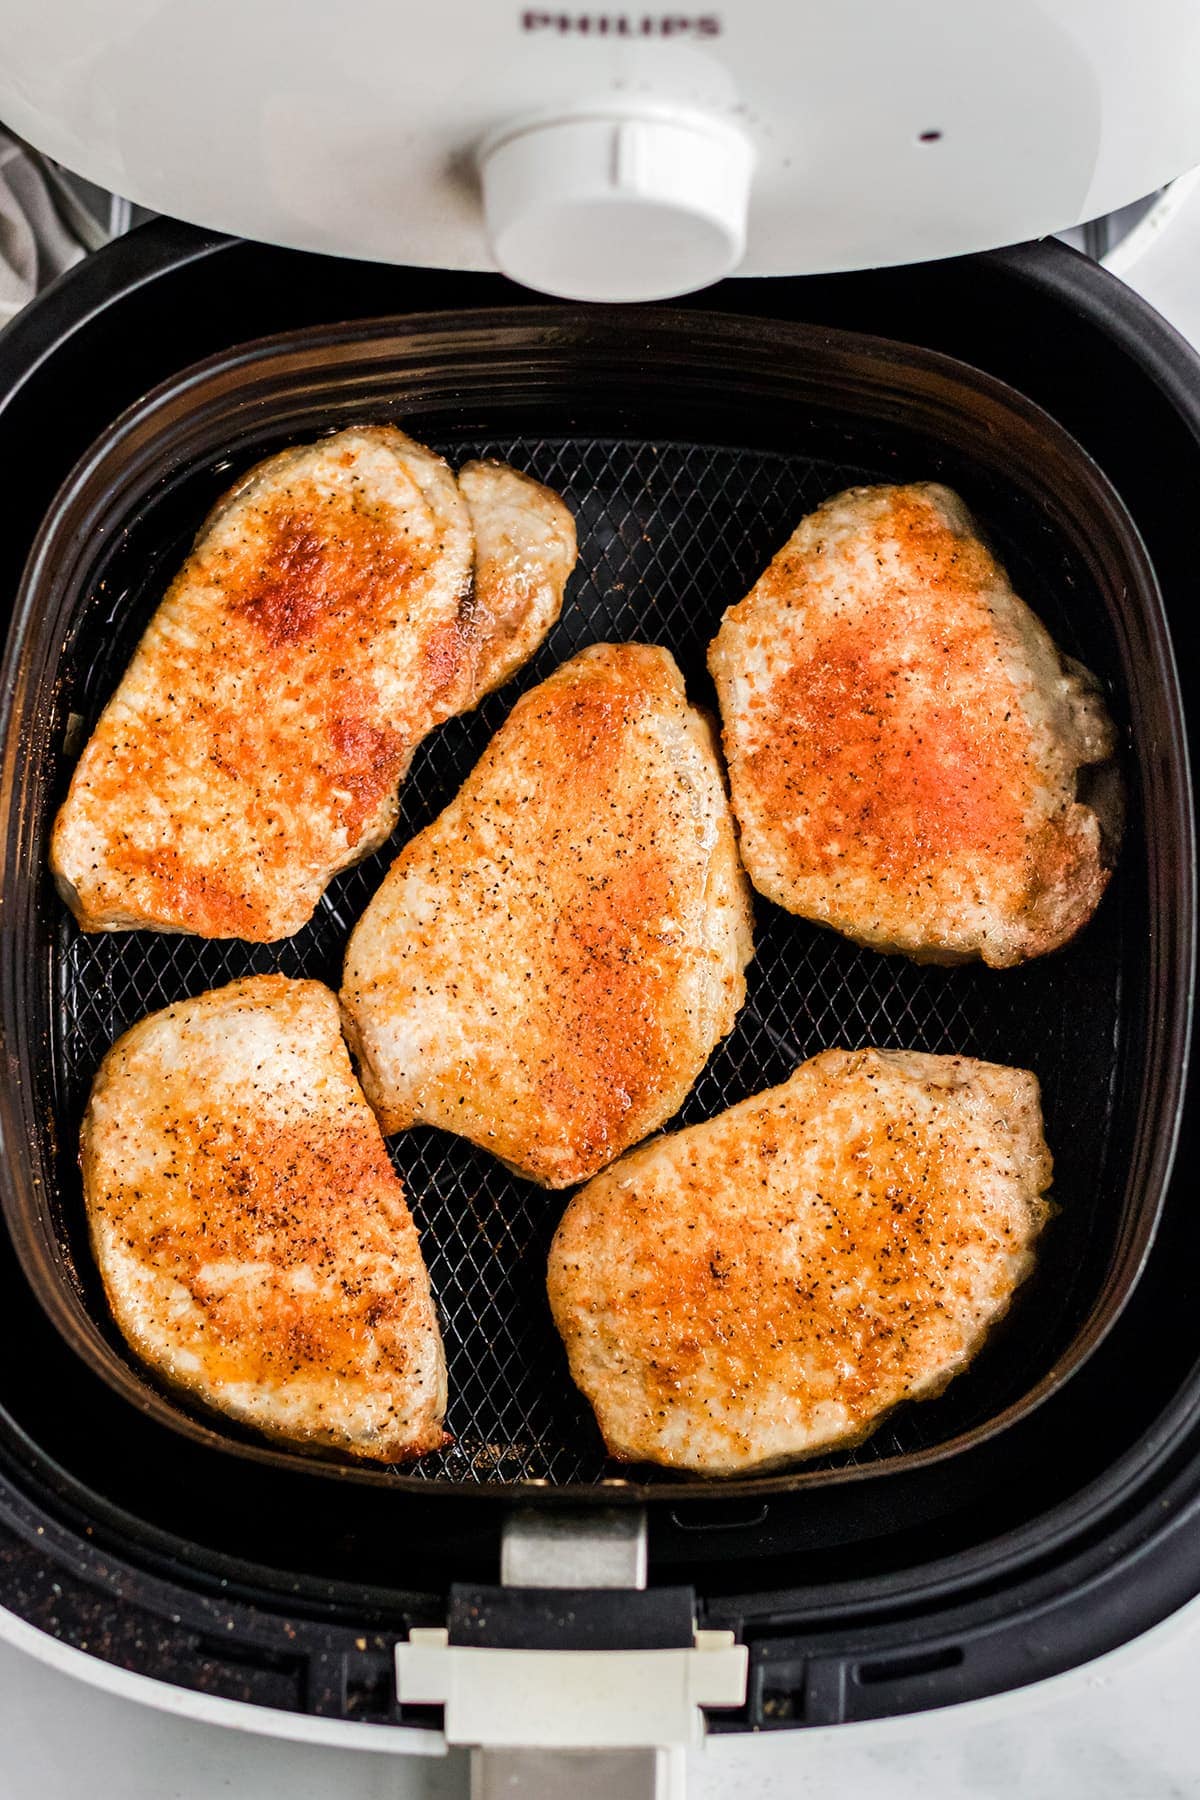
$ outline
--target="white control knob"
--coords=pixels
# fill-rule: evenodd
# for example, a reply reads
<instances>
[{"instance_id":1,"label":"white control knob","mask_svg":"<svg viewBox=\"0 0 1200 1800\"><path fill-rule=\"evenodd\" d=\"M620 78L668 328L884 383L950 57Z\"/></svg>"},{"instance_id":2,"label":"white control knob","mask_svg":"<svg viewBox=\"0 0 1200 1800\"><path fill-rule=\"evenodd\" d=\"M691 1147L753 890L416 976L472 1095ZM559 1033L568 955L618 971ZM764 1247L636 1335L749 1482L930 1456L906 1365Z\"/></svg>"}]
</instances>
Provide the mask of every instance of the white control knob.
<instances>
[{"instance_id":1,"label":"white control knob","mask_svg":"<svg viewBox=\"0 0 1200 1800\"><path fill-rule=\"evenodd\" d=\"M514 280L553 295L578 300L620 302L656 300L698 289L734 271L743 257L753 149L739 130L703 113L657 111L626 114L598 112L515 126L494 134L482 147L480 162L488 236L497 266Z\"/></svg>"}]
</instances>

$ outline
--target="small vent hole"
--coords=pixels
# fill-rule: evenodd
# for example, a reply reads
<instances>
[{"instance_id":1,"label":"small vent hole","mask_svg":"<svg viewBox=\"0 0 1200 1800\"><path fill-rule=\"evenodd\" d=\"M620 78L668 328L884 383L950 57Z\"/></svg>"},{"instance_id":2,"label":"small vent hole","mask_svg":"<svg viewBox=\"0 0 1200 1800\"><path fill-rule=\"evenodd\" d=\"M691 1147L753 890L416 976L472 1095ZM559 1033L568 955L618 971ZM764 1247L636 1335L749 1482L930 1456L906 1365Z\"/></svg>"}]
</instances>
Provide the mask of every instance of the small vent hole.
<instances>
[{"instance_id":1,"label":"small vent hole","mask_svg":"<svg viewBox=\"0 0 1200 1800\"><path fill-rule=\"evenodd\" d=\"M951 1646L940 1650L912 1656L899 1656L857 1665L854 1678L862 1685L876 1685L940 1672L962 1665L965 1654L960 1647Z\"/></svg>"},{"instance_id":2,"label":"small vent hole","mask_svg":"<svg viewBox=\"0 0 1200 1800\"><path fill-rule=\"evenodd\" d=\"M685 1531L699 1531L753 1529L765 1523L769 1513L768 1503L709 1502L705 1501L690 1509L682 1506L672 1509L670 1516L672 1523L679 1529Z\"/></svg>"}]
</instances>

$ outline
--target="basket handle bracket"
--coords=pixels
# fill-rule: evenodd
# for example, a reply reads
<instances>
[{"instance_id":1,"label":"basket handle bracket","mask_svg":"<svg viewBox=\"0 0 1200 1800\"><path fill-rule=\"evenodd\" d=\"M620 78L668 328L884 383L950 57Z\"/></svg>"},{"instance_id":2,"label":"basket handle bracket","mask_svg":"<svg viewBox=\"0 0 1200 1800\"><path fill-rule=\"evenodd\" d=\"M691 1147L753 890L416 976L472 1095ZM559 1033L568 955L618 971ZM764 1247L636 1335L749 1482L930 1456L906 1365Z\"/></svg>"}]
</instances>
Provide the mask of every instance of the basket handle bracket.
<instances>
[{"instance_id":1,"label":"basket handle bracket","mask_svg":"<svg viewBox=\"0 0 1200 1800\"><path fill-rule=\"evenodd\" d=\"M697 1630L691 1587L646 1588L646 1520L644 1511L621 1508L606 1512L516 1512L504 1528L500 1587L453 1587L447 1628L414 1629L396 1649L397 1691L402 1705L442 1706L447 1742L472 1747L472 1800L642 1800L683 1800L687 1748L703 1741L704 1707L738 1707L745 1702L748 1652L728 1631Z\"/></svg>"}]
</instances>

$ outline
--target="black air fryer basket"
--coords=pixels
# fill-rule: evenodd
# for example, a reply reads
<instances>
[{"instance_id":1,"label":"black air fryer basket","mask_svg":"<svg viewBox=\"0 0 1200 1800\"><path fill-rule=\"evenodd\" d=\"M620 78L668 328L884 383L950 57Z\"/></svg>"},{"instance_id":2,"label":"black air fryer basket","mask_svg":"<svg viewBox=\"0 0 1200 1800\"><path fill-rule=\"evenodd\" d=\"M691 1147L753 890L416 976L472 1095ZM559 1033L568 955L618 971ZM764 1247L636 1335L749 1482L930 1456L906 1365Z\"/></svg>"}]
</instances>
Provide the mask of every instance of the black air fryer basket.
<instances>
[{"instance_id":1,"label":"black air fryer basket","mask_svg":"<svg viewBox=\"0 0 1200 1800\"><path fill-rule=\"evenodd\" d=\"M875 1716L1009 1685L1106 1647L1200 1585L1200 1558L1170 1532L1200 1486L1190 1438L1200 1397L1185 1285L1193 1214L1171 1156L1190 1115L1186 1081L1192 985L1194 855L1185 738L1168 622L1189 601L1185 520L1200 483L1192 356L1111 280L1058 245L873 276L730 285L681 313L546 309L498 280L346 266L158 225L135 234L58 287L0 343L0 435L23 528L1 548L11 593L35 533L10 638L4 699L3 1190L10 1240L0 1252L0 1458L9 1540L7 1605L119 1662L271 1705L394 1719L388 1647L414 1624L445 1622L454 1584L495 1583L498 1531L515 1503L649 1506L652 1594L690 1587L699 1618L737 1630L752 1654L745 1725ZM520 1182L465 1144L427 1130L394 1141L447 1332L453 1448L405 1471L302 1458L181 1405L137 1367L107 1319L87 1250L74 1143L91 1073L113 1036L154 1007L258 969L336 979L344 940L396 847L445 805L520 691L586 642L644 637L674 650L694 698L711 705L703 654L724 606L742 594L805 510L852 482L928 478L957 487L1059 643L1102 675L1122 735L1130 820L1116 876L1095 920L1069 950L1015 971L924 968L867 952L759 903L748 1004L680 1115L689 1123L773 1083L822 1046L865 1043L977 1055L1033 1068L1041 1080L1060 1213L1047 1232L1037 1272L979 1360L939 1401L902 1409L865 1445L771 1477L715 1485L607 1464L587 1410L571 1389L541 1293L545 1251L563 1200ZM310 928L266 948L124 932L86 939L67 918L45 873L45 840L83 723L90 726L210 502L243 468L280 445L366 419L395 419L457 461L498 454L560 489L577 513L582 556L558 628L520 679L435 735L417 756L392 848L335 882ZM52 1560L60 1596L47 1611L33 1572Z\"/></svg>"}]
</instances>

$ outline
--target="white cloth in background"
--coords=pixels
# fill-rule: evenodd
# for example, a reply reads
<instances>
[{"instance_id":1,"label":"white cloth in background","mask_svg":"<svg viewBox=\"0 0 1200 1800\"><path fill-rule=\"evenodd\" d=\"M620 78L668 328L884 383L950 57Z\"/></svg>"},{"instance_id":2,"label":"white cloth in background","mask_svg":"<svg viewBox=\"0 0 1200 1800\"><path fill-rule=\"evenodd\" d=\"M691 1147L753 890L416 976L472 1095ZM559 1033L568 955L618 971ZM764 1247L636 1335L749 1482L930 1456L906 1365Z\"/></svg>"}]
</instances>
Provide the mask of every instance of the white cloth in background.
<instances>
[{"instance_id":1,"label":"white cloth in background","mask_svg":"<svg viewBox=\"0 0 1200 1800\"><path fill-rule=\"evenodd\" d=\"M85 250L60 217L44 177L24 147L0 129L0 327L32 299L39 289L82 258Z\"/></svg>"}]
</instances>

